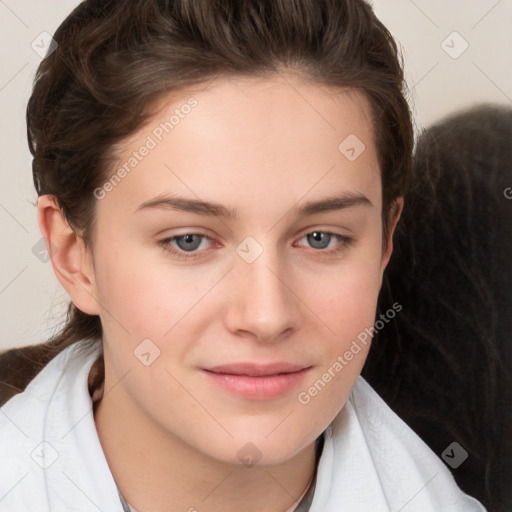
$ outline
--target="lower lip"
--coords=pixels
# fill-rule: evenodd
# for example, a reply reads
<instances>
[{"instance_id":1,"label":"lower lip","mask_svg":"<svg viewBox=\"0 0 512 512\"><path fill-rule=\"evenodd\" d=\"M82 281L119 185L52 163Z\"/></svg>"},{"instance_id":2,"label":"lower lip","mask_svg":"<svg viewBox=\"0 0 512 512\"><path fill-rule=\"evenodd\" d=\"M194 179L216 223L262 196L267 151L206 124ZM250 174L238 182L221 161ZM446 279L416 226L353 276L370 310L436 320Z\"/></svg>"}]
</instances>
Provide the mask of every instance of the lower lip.
<instances>
[{"instance_id":1,"label":"lower lip","mask_svg":"<svg viewBox=\"0 0 512 512\"><path fill-rule=\"evenodd\" d=\"M306 374L312 367L309 367L297 372L266 376L254 377L243 375L239 375L216 373L205 370L202 371L214 382L221 387L234 394L251 399L269 399L278 397L287 393L297 386L304 378Z\"/></svg>"}]
</instances>

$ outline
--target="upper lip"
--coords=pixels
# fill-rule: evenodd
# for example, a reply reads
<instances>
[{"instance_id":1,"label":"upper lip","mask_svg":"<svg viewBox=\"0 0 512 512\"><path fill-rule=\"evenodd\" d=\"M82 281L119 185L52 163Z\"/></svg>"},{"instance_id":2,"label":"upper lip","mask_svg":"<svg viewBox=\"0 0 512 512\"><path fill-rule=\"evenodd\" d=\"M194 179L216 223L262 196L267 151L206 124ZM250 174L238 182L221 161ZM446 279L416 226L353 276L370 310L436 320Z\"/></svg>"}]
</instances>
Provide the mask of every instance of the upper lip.
<instances>
[{"instance_id":1,"label":"upper lip","mask_svg":"<svg viewBox=\"0 0 512 512\"><path fill-rule=\"evenodd\" d=\"M283 373L294 373L309 367L309 366L300 365L283 362L276 362L278 363L265 364L243 363L231 364L216 366L208 368L203 368L207 371L224 374L241 375L254 377L275 375Z\"/></svg>"}]
</instances>

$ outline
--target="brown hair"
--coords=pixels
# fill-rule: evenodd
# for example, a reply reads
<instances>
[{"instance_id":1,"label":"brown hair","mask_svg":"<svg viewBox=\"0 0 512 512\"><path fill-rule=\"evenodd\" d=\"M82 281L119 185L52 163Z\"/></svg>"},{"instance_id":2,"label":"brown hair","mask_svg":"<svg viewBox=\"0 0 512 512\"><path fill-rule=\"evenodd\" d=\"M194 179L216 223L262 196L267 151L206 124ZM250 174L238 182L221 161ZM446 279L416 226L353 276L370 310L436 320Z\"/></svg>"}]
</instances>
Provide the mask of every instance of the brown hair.
<instances>
[{"instance_id":1,"label":"brown hair","mask_svg":"<svg viewBox=\"0 0 512 512\"><path fill-rule=\"evenodd\" d=\"M395 200L406 193L411 173L413 133L410 111L406 100L402 60L392 36L377 18L368 4L362 0L86 0L74 9L53 35L59 46L40 63L27 109L28 142L33 158L33 177L37 193L54 195L68 223L90 248L94 226L95 198L92 191L103 184L112 170L115 146L139 129L152 114L151 108L165 95L191 85L203 83L218 76L261 76L289 69L300 73L311 82L329 86L355 88L365 93L371 105L383 189L383 244L387 239L389 223L395 210ZM76 341L87 339L96 344L102 334L100 318L83 313L70 303L65 328L48 342L49 358Z\"/></svg>"}]
</instances>

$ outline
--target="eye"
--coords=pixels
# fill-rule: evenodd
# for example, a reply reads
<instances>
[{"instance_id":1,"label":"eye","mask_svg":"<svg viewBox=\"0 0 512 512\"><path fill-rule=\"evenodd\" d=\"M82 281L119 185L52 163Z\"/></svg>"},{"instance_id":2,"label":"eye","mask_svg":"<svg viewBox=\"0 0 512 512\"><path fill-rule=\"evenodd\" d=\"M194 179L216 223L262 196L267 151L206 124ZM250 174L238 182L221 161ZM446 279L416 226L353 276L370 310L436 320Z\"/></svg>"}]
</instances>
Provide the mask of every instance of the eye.
<instances>
[{"instance_id":1,"label":"eye","mask_svg":"<svg viewBox=\"0 0 512 512\"><path fill-rule=\"evenodd\" d=\"M352 238L342 235L326 231L315 230L304 235L300 240L306 239L312 248L319 250L319 252L330 254L338 252L344 249L353 242ZM339 242L333 246L331 244L331 249L327 250L331 242Z\"/></svg>"},{"instance_id":2,"label":"eye","mask_svg":"<svg viewBox=\"0 0 512 512\"><path fill-rule=\"evenodd\" d=\"M185 233L187 234L172 236L160 241L159 244L163 246L164 250L171 252L176 257L183 260L196 257L196 252L202 252L197 250L200 246L203 240L211 240L208 236L198 233ZM175 243L178 249L173 248L173 243Z\"/></svg>"},{"instance_id":3,"label":"eye","mask_svg":"<svg viewBox=\"0 0 512 512\"><path fill-rule=\"evenodd\" d=\"M198 257L200 253L204 252L208 249L198 250L204 240L212 242L213 240L205 234L197 233L184 233L186 234L172 236L158 242L164 249L178 259L183 260L192 259ZM322 254L329 255L340 252L346 248L353 242L352 238L342 235L326 231L317 230L304 234L299 240L306 239L313 249ZM333 246L330 242L339 242Z\"/></svg>"}]
</instances>

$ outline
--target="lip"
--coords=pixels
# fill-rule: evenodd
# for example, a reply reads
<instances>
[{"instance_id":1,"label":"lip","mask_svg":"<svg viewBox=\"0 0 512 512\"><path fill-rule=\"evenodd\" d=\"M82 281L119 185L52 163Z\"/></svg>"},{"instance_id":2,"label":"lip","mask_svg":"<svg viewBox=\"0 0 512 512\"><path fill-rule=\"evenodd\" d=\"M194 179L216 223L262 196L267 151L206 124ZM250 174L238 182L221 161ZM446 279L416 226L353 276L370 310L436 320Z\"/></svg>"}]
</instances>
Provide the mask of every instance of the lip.
<instances>
[{"instance_id":1,"label":"lip","mask_svg":"<svg viewBox=\"0 0 512 512\"><path fill-rule=\"evenodd\" d=\"M297 386L304 378L312 366L303 366L282 362L263 365L258 365L251 363L241 363L218 366L202 370L209 380L231 393L250 399L269 399L278 397L287 393Z\"/></svg>"}]
</instances>

